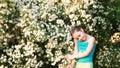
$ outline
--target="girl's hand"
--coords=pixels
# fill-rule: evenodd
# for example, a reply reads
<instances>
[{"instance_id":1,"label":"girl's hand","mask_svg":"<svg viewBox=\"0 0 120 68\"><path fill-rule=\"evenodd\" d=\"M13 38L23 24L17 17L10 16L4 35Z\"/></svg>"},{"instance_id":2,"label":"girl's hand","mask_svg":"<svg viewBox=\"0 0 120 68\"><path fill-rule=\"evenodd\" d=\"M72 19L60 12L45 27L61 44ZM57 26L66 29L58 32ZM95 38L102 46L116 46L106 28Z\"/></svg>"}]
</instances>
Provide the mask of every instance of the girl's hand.
<instances>
[{"instance_id":1,"label":"girl's hand","mask_svg":"<svg viewBox=\"0 0 120 68\"><path fill-rule=\"evenodd\" d=\"M74 39L74 42L77 43L78 39Z\"/></svg>"},{"instance_id":2,"label":"girl's hand","mask_svg":"<svg viewBox=\"0 0 120 68\"><path fill-rule=\"evenodd\" d=\"M69 54L68 53L65 57L70 64L71 62L71 61L68 57Z\"/></svg>"},{"instance_id":3,"label":"girl's hand","mask_svg":"<svg viewBox=\"0 0 120 68\"><path fill-rule=\"evenodd\" d=\"M67 59L71 60L75 58L74 53L73 55L67 54L66 57Z\"/></svg>"},{"instance_id":4,"label":"girl's hand","mask_svg":"<svg viewBox=\"0 0 120 68\"><path fill-rule=\"evenodd\" d=\"M73 68L74 64L75 64L75 60L74 60L71 58L69 58L73 55L68 54L65 56L69 63L65 68Z\"/></svg>"},{"instance_id":5,"label":"girl's hand","mask_svg":"<svg viewBox=\"0 0 120 68\"><path fill-rule=\"evenodd\" d=\"M74 67L70 64L69 64L65 67L68 68L72 68Z\"/></svg>"}]
</instances>

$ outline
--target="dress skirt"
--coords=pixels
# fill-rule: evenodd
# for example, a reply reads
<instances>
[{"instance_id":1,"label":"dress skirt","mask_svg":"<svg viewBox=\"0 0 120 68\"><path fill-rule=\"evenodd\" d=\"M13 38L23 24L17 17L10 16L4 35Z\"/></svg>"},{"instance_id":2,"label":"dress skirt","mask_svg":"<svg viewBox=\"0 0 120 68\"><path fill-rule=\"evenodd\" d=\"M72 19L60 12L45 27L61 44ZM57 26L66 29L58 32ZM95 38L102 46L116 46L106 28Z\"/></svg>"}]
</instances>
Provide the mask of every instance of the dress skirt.
<instances>
[{"instance_id":1,"label":"dress skirt","mask_svg":"<svg viewBox=\"0 0 120 68\"><path fill-rule=\"evenodd\" d=\"M79 62L76 62L75 68L93 68L93 63L91 62L87 62L83 63Z\"/></svg>"}]
</instances>

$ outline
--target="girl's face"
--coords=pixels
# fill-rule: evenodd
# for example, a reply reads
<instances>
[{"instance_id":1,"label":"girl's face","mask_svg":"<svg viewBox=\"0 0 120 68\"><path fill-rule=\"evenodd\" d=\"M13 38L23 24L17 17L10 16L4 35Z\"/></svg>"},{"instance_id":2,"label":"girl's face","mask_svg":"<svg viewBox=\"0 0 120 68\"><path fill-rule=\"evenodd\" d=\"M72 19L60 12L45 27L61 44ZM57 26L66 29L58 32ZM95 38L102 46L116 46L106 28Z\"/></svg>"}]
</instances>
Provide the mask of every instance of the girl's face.
<instances>
[{"instance_id":1,"label":"girl's face","mask_svg":"<svg viewBox=\"0 0 120 68\"><path fill-rule=\"evenodd\" d=\"M73 38L77 40L83 41L84 39L85 34L84 31L78 31L76 29L72 35Z\"/></svg>"}]
</instances>

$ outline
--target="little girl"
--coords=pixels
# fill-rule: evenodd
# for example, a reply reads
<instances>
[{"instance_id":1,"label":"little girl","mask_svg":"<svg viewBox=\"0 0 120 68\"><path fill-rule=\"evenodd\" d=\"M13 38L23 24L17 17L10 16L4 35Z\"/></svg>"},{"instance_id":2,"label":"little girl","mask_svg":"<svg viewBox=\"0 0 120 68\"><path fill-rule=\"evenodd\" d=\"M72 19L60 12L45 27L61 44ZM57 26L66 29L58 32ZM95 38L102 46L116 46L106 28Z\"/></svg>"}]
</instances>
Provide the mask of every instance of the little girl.
<instances>
[{"instance_id":1,"label":"little girl","mask_svg":"<svg viewBox=\"0 0 120 68\"><path fill-rule=\"evenodd\" d=\"M66 56L67 60L69 60L76 59L76 63L75 68L93 68L93 56L95 49L96 45L95 44L95 38L92 36L84 32L83 28L79 25L80 26L74 26L71 31L71 34L74 40L75 45L74 46L74 50L73 54L69 55L71 54L67 54Z\"/></svg>"}]
</instances>

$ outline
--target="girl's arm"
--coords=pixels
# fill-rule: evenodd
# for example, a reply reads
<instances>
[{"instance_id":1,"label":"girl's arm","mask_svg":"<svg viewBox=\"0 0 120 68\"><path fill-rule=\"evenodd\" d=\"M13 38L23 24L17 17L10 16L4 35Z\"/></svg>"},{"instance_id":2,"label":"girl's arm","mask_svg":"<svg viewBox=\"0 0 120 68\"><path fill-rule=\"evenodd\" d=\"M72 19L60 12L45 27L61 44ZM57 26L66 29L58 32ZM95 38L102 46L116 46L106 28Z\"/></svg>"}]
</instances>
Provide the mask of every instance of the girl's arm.
<instances>
[{"instance_id":1,"label":"girl's arm","mask_svg":"<svg viewBox=\"0 0 120 68\"><path fill-rule=\"evenodd\" d=\"M73 54L74 54L78 53L77 42L76 38L75 40L74 38L74 49ZM69 59L68 56L69 55L71 54L68 54L65 56L68 62L71 63L73 62L71 62L72 60L73 59Z\"/></svg>"},{"instance_id":2,"label":"girl's arm","mask_svg":"<svg viewBox=\"0 0 120 68\"><path fill-rule=\"evenodd\" d=\"M74 46L74 50L73 54L74 54L78 53L78 50L77 41L79 41L74 39L74 44L75 42Z\"/></svg>"},{"instance_id":3,"label":"girl's arm","mask_svg":"<svg viewBox=\"0 0 120 68\"><path fill-rule=\"evenodd\" d=\"M74 68L75 62L75 60L71 60L71 63L70 64L66 64L68 65L64 68Z\"/></svg>"},{"instance_id":4,"label":"girl's arm","mask_svg":"<svg viewBox=\"0 0 120 68\"><path fill-rule=\"evenodd\" d=\"M69 59L80 58L88 56L90 52L91 52L95 42L95 38L91 38L89 42L87 43L89 43L86 51L82 53L78 52L80 53L77 52L71 55L68 55L68 57Z\"/></svg>"},{"instance_id":5,"label":"girl's arm","mask_svg":"<svg viewBox=\"0 0 120 68\"><path fill-rule=\"evenodd\" d=\"M69 57L67 56L71 54L67 54L66 57L67 60L70 64L68 66L72 66L72 68L73 68L74 64L75 64L75 60L67 58ZM75 40L74 38L74 49L73 54L76 54L78 52L77 43L78 40ZM70 67L68 67L68 68L69 68Z\"/></svg>"}]
</instances>

